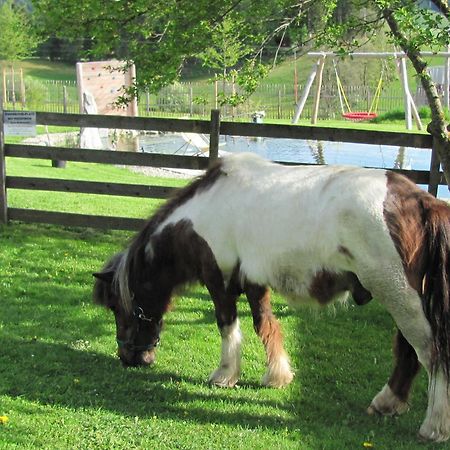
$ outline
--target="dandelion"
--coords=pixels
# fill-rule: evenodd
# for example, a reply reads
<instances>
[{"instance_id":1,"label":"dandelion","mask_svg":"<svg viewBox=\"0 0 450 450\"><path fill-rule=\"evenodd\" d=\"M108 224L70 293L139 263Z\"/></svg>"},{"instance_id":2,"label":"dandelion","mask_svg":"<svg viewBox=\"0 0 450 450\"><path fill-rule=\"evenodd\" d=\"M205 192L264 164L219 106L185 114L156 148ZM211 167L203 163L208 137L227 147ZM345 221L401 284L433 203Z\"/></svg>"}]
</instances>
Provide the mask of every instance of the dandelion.
<instances>
[{"instance_id":1,"label":"dandelion","mask_svg":"<svg viewBox=\"0 0 450 450\"><path fill-rule=\"evenodd\" d=\"M370 442L364 442L363 445L364 448L373 448L374 446L374 444Z\"/></svg>"},{"instance_id":2,"label":"dandelion","mask_svg":"<svg viewBox=\"0 0 450 450\"><path fill-rule=\"evenodd\" d=\"M0 424L3 425L7 424L7 423L9 420L8 416L4 415L2 416L0 416Z\"/></svg>"}]
</instances>

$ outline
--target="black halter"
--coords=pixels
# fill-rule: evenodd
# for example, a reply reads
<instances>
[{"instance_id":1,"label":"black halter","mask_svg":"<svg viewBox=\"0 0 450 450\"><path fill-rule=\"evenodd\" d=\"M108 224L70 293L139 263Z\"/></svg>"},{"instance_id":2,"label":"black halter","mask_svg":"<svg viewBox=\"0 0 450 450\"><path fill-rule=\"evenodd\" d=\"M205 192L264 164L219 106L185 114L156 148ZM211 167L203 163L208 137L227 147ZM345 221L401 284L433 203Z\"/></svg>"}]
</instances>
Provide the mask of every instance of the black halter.
<instances>
[{"instance_id":1,"label":"black halter","mask_svg":"<svg viewBox=\"0 0 450 450\"><path fill-rule=\"evenodd\" d=\"M133 351L147 351L152 349L156 347L160 341L159 336L155 342L155 343L144 345L136 345L130 340L125 341L117 338L116 339L119 348L126 347ZM155 319L146 317L142 308L138 306L136 306L133 312L133 316L134 316L137 323L136 328L137 326L137 332L139 331L139 327L140 321L149 322L153 322Z\"/></svg>"}]
</instances>

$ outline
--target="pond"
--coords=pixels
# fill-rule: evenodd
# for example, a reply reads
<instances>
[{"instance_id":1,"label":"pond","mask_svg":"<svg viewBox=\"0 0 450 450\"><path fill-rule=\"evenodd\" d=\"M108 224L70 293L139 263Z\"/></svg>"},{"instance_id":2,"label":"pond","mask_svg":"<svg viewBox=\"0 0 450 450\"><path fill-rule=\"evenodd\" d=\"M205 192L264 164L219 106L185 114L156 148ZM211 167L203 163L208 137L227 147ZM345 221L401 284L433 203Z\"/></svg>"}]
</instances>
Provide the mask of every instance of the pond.
<instances>
[{"instance_id":1,"label":"pond","mask_svg":"<svg viewBox=\"0 0 450 450\"><path fill-rule=\"evenodd\" d=\"M429 170L431 154L431 150L408 147L400 147L384 145L375 145L292 139L258 138L252 138L232 136L223 136L220 143L220 151L233 153L246 151L258 154L265 158L277 161L307 163L355 165L360 166L382 168L395 168L419 170ZM141 135L132 144L133 148L144 152L174 154L196 154L198 149L185 141L181 135L169 133L156 135ZM450 198L447 187L439 186L438 197Z\"/></svg>"}]
</instances>

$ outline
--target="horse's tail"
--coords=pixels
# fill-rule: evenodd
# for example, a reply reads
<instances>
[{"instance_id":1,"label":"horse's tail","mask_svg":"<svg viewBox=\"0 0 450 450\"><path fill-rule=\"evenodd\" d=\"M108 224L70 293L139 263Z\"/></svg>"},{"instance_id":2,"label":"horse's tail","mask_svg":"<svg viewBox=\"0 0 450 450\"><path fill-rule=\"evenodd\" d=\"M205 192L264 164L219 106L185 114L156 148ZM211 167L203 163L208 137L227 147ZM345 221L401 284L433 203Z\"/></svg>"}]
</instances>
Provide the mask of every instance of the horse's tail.
<instances>
[{"instance_id":1,"label":"horse's tail","mask_svg":"<svg viewBox=\"0 0 450 450\"><path fill-rule=\"evenodd\" d=\"M425 251L425 270L422 287L422 304L425 315L430 324L433 336L434 352L432 370L441 367L450 383L450 209L445 204L431 204L427 214L426 225L427 247Z\"/></svg>"}]
</instances>

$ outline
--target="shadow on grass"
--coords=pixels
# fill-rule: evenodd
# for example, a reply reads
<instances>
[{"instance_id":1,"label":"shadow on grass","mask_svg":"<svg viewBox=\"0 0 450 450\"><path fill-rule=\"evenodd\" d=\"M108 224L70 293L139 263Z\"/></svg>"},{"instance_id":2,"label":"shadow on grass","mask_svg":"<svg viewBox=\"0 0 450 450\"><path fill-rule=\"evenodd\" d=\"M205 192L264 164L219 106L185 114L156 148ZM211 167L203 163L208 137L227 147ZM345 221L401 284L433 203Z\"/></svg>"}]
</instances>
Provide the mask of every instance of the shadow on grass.
<instances>
[{"instance_id":1,"label":"shadow on grass","mask_svg":"<svg viewBox=\"0 0 450 450\"><path fill-rule=\"evenodd\" d=\"M392 338L395 328L389 314L375 302L363 307L353 306L343 310L339 308L334 315L323 313L316 314L306 311L299 312L297 347L301 353L292 356L298 368L296 376L300 387L299 395L293 397L293 402L298 413L296 420L297 426L307 438L311 449L350 449L368 447L392 449L412 449L437 448L431 444L427 445L419 442L416 435L426 411L426 401L427 383L425 372L421 374L416 381L411 402L411 410L400 417L376 417L367 415L366 410L372 399L388 380L392 370Z\"/></svg>"},{"instance_id":2,"label":"shadow on grass","mask_svg":"<svg viewBox=\"0 0 450 450\"><path fill-rule=\"evenodd\" d=\"M261 389L262 394L255 398L255 390L247 386L239 389L222 389L209 386L204 380L186 377L172 372L157 368L133 369L123 369L116 358L90 352L75 350L61 344L52 344L36 341L27 342L2 339L0 341L0 347L7 350L0 356L0 371L2 383L2 394L15 398L25 399L45 405L56 405L75 409L80 408L106 409L125 416L146 418L153 417L181 420L186 420L186 410L189 419L198 423L216 423L232 425L244 425L251 428L267 427L276 429L280 424L279 413L286 414L286 408L289 413L293 406L279 404L276 400L266 399ZM283 427L292 427L296 424L293 413L290 420L283 420ZM255 405L265 411L261 414L255 413Z\"/></svg>"}]
</instances>

